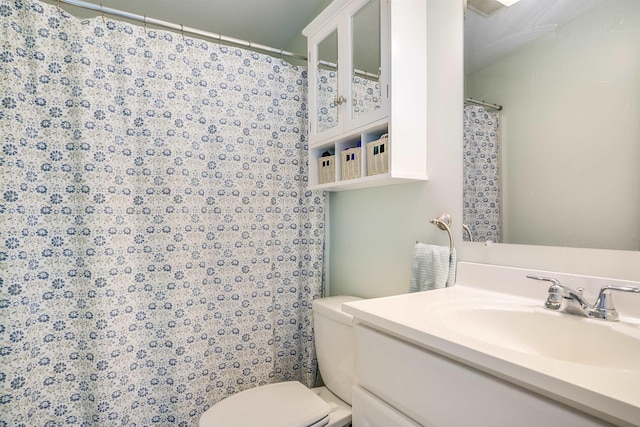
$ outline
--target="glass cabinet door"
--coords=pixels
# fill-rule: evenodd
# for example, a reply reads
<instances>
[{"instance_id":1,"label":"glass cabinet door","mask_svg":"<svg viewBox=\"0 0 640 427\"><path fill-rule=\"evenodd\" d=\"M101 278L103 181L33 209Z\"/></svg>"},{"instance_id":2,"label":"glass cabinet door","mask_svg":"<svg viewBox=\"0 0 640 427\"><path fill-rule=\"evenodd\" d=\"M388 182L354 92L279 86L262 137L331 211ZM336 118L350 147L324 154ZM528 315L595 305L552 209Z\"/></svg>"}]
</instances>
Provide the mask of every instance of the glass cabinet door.
<instances>
[{"instance_id":1,"label":"glass cabinet door","mask_svg":"<svg viewBox=\"0 0 640 427\"><path fill-rule=\"evenodd\" d=\"M340 96L338 90L339 86L338 51L338 34L336 29L328 35L317 45L316 82L316 95L317 133L322 133L338 126L339 123L338 106L344 102L344 97Z\"/></svg>"},{"instance_id":2,"label":"glass cabinet door","mask_svg":"<svg viewBox=\"0 0 640 427\"><path fill-rule=\"evenodd\" d=\"M357 120L382 107L381 74L382 70L381 59L381 15L380 0L369 0L351 16L352 57L351 84L351 119Z\"/></svg>"},{"instance_id":3,"label":"glass cabinet door","mask_svg":"<svg viewBox=\"0 0 640 427\"><path fill-rule=\"evenodd\" d=\"M310 125L309 137L312 144L340 136L373 122L382 120L389 115L389 72L387 72L389 63L389 49L388 0L350 0L339 12L320 26L308 40L309 53Z\"/></svg>"}]
</instances>

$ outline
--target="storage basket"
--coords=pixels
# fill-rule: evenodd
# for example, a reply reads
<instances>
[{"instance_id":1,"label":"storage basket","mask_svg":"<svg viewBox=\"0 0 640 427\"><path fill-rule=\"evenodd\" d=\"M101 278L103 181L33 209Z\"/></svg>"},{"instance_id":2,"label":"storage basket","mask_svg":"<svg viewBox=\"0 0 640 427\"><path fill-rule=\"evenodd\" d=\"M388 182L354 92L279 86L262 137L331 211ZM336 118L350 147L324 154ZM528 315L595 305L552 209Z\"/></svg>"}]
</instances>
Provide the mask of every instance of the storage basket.
<instances>
[{"instance_id":1,"label":"storage basket","mask_svg":"<svg viewBox=\"0 0 640 427\"><path fill-rule=\"evenodd\" d=\"M385 173L389 172L389 161L390 141L387 134L384 134L380 139L367 143L367 176Z\"/></svg>"},{"instance_id":2,"label":"storage basket","mask_svg":"<svg viewBox=\"0 0 640 427\"><path fill-rule=\"evenodd\" d=\"M355 148L347 149L341 152L342 180L346 180L351 179L358 178L362 176L361 157L361 150L360 146Z\"/></svg>"},{"instance_id":3,"label":"storage basket","mask_svg":"<svg viewBox=\"0 0 640 427\"><path fill-rule=\"evenodd\" d=\"M335 155L331 155L318 158L318 164L319 184L323 184L335 182Z\"/></svg>"}]
</instances>

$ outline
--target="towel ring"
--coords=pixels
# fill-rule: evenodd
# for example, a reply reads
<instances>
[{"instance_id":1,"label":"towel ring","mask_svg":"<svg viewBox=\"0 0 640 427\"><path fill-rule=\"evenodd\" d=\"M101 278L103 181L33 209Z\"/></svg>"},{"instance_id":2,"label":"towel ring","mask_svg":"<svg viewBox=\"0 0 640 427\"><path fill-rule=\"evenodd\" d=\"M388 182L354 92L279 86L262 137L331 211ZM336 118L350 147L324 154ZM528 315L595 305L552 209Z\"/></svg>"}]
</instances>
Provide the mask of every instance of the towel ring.
<instances>
[{"instance_id":1,"label":"towel ring","mask_svg":"<svg viewBox=\"0 0 640 427\"><path fill-rule=\"evenodd\" d=\"M452 254L454 250L454 244L452 235L450 227L451 225L451 216L447 213L443 213L436 218L429 221L435 225L441 230L446 230L448 234L449 240L450 250L450 254Z\"/></svg>"}]
</instances>

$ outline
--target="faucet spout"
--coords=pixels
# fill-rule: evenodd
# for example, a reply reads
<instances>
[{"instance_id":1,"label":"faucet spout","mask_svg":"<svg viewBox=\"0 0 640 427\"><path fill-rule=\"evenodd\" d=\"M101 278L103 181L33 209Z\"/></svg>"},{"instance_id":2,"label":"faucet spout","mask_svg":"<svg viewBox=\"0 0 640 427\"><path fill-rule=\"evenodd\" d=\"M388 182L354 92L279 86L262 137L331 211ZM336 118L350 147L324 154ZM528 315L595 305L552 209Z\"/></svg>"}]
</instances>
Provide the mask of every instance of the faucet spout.
<instances>
[{"instance_id":1,"label":"faucet spout","mask_svg":"<svg viewBox=\"0 0 640 427\"><path fill-rule=\"evenodd\" d=\"M545 308L568 313L588 316L591 309L590 305L586 301L581 294L581 290L577 291L562 285L553 279L556 282L551 285L548 291L548 296L545 304Z\"/></svg>"},{"instance_id":2,"label":"faucet spout","mask_svg":"<svg viewBox=\"0 0 640 427\"><path fill-rule=\"evenodd\" d=\"M589 316L592 309L588 303L584 300L580 293L575 291L572 289L563 287L565 294L565 301L568 303L564 311L575 314L580 314L585 316Z\"/></svg>"},{"instance_id":3,"label":"faucet spout","mask_svg":"<svg viewBox=\"0 0 640 427\"><path fill-rule=\"evenodd\" d=\"M559 281L555 278L531 275L527 275L527 278L542 281L549 281L551 285L548 291L548 296L545 302L545 308L551 310L584 316L590 316L591 307L582 296L582 288L575 290L565 286L561 285Z\"/></svg>"}]
</instances>

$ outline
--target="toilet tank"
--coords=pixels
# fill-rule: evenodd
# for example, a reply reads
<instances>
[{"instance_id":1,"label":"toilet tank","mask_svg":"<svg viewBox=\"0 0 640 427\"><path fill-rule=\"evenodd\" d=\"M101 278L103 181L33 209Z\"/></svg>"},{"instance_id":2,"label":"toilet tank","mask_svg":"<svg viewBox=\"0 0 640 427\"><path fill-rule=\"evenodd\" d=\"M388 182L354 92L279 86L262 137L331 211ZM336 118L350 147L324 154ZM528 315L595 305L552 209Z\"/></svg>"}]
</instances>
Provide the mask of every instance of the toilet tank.
<instances>
[{"instance_id":1,"label":"toilet tank","mask_svg":"<svg viewBox=\"0 0 640 427\"><path fill-rule=\"evenodd\" d=\"M354 334L351 315L342 312L341 307L343 303L359 300L360 298L349 296L337 296L313 300L313 313L314 333L316 350L320 373L327 388L341 399L351 405L352 401L352 387L355 375L354 358L355 347Z\"/></svg>"}]
</instances>

